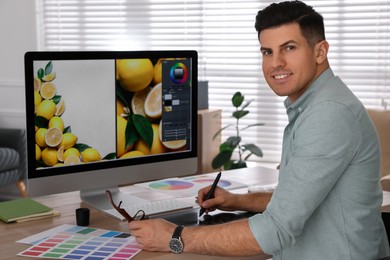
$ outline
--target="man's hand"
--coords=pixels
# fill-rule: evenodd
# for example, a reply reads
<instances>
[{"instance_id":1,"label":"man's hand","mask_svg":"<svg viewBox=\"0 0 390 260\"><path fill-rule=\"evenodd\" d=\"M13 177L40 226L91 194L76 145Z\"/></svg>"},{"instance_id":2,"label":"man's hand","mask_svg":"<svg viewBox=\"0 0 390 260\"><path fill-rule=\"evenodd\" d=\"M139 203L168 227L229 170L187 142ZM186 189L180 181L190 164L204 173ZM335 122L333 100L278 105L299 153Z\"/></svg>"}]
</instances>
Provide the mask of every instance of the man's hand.
<instances>
[{"instance_id":1,"label":"man's hand","mask_svg":"<svg viewBox=\"0 0 390 260\"><path fill-rule=\"evenodd\" d=\"M169 242L175 229L176 225L162 219L149 219L151 220L131 221L128 225L131 234L136 240L142 249L149 251L161 251L166 252L170 251Z\"/></svg>"},{"instance_id":2,"label":"man's hand","mask_svg":"<svg viewBox=\"0 0 390 260\"><path fill-rule=\"evenodd\" d=\"M211 187L212 186L208 186L199 190L198 193L197 201L200 206L204 208L206 213L218 209L226 211L231 211L236 210L235 201L236 203L236 195L222 188L218 187L216 188L214 193L214 197L211 198L207 200L204 200L207 194Z\"/></svg>"}]
</instances>

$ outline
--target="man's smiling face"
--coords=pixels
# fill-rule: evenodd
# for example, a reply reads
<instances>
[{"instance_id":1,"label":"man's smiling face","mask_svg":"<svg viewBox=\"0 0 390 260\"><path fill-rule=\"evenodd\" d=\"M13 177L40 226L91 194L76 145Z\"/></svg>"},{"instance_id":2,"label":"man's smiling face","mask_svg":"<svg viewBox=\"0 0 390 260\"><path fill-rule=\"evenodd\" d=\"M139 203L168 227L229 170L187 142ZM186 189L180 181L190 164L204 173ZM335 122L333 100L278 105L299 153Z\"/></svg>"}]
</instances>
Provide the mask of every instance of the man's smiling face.
<instances>
[{"instance_id":1,"label":"man's smiling face","mask_svg":"<svg viewBox=\"0 0 390 260\"><path fill-rule=\"evenodd\" d=\"M310 85L328 66L326 58L327 50L327 45L326 41L322 41L311 47L303 36L297 23L292 23L278 27L262 30L259 36L259 40L261 47L261 51L263 59L262 63L262 67L265 79L273 91L280 96L288 96L292 102L295 102L305 91Z\"/></svg>"}]
</instances>

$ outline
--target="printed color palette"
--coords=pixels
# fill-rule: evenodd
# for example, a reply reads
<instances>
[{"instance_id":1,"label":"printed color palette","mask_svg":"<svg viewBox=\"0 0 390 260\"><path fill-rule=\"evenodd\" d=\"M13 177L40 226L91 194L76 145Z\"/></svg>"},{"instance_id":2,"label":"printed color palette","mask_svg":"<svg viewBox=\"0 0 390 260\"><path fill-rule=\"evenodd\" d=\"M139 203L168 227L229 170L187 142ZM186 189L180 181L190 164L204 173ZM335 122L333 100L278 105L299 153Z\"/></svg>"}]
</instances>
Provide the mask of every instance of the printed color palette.
<instances>
[{"instance_id":1,"label":"printed color palette","mask_svg":"<svg viewBox=\"0 0 390 260\"><path fill-rule=\"evenodd\" d=\"M20 256L59 259L77 259L100 260L106 259L113 260L119 260L130 259L141 251L134 239L131 240L114 237L118 234L108 234L105 236L90 236L81 234L79 235L64 232L51 236L32 246L26 250L19 253Z\"/></svg>"},{"instance_id":2,"label":"printed color palette","mask_svg":"<svg viewBox=\"0 0 390 260\"><path fill-rule=\"evenodd\" d=\"M193 183L184 181L176 180L162 180L160 181L154 182L149 185L150 188L158 190L179 190L192 188L194 185Z\"/></svg>"}]
</instances>

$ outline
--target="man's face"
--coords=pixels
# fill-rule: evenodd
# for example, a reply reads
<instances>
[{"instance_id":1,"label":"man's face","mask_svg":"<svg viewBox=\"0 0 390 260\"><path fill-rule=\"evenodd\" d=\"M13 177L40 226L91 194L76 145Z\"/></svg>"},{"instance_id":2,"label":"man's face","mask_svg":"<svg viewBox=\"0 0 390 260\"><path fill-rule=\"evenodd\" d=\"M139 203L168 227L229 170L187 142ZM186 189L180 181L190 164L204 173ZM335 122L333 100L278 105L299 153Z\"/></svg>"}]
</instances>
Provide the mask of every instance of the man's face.
<instances>
[{"instance_id":1,"label":"man's face","mask_svg":"<svg viewBox=\"0 0 390 260\"><path fill-rule=\"evenodd\" d=\"M272 90L279 96L288 96L292 102L295 102L304 92L320 73L317 62L317 47L310 48L306 39L301 34L299 26L296 22L289 24L261 31L259 38L263 58L262 67L265 78Z\"/></svg>"}]
</instances>

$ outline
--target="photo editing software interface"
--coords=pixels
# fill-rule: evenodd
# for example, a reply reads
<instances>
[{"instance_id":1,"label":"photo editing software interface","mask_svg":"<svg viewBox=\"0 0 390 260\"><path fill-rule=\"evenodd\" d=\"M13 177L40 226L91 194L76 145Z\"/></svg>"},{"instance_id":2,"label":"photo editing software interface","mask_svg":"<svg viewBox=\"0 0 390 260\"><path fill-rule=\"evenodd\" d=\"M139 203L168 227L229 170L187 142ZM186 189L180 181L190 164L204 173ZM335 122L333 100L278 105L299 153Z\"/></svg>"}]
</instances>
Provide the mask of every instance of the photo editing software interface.
<instances>
[{"instance_id":1,"label":"photo editing software interface","mask_svg":"<svg viewBox=\"0 0 390 260\"><path fill-rule=\"evenodd\" d=\"M35 160L34 170L29 172L29 179L48 176L72 173L83 170L86 165L99 165L94 168L117 166L109 162L131 160L138 164L146 164L154 160L161 161L165 155L172 156L167 158L176 159L175 154L179 156L193 151L196 140L192 140L194 119L193 80L193 61L191 57L169 56L159 57L155 55L143 57L139 55L135 57L126 58L78 59L33 59L34 97L34 106L27 99L28 112L30 108L34 110L33 120L27 119L28 127L34 127L34 133L28 132L34 138ZM25 96L32 98L31 92L27 91ZM33 150L29 147L29 154ZM75 170L71 167L80 167Z\"/></svg>"}]
</instances>

